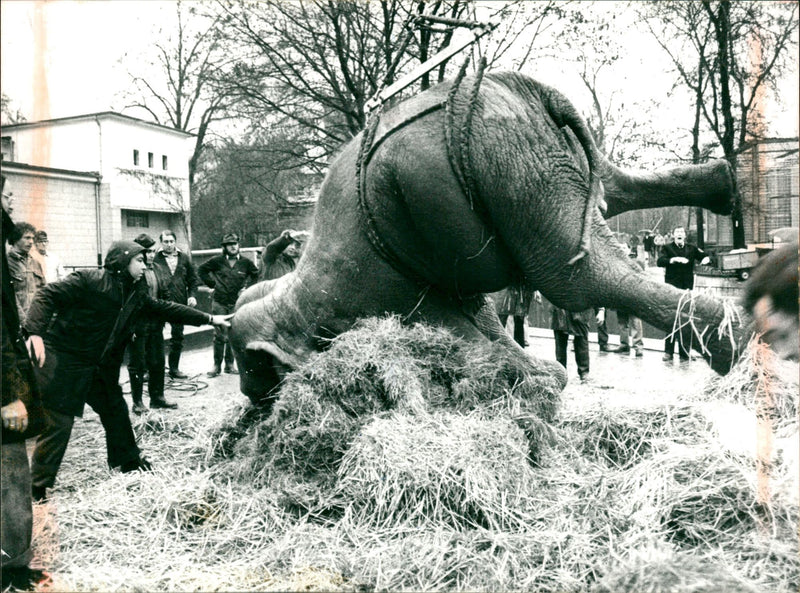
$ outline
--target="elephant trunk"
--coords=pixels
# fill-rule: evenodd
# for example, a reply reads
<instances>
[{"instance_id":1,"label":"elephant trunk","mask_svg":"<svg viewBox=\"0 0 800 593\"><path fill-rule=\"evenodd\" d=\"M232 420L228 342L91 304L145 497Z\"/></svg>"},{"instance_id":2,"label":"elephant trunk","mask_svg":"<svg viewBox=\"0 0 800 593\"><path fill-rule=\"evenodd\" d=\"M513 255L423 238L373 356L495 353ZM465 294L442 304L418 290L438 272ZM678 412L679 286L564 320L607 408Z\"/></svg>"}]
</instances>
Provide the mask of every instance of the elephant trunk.
<instances>
[{"instance_id":1,"label":"elephant trunk","mask_svg":"<svg viewBox=\"0 0 800 593\"><path fill-rule=\"evenodd\" d=\"M752 321L742 308L729 300L722 300L704 293L678 289L668 284L655 282L624 259L620 258L605 269L606 273L597 280L596 290L602 301L596 304L626 311L669 333L688 348L693 348L701 353L715 371L722 374L727 373L738 359L752 333Z\"/></svg>"},{"instance_id":2,"label":"elephant trunk","mask_svg":"<svg viewBox=\"0 0 800 593\"><path fill-rule=\"evenodd\" d=\"M650 174L626 172L607 162L603 178L607 208L605 216L609 218L630 210L670 206L694 206L704 208L718 214L730 214L736 197L736 186L734 174L728 162L721 159L698 165L682 166Z\"/></svg>"}]
</instances>

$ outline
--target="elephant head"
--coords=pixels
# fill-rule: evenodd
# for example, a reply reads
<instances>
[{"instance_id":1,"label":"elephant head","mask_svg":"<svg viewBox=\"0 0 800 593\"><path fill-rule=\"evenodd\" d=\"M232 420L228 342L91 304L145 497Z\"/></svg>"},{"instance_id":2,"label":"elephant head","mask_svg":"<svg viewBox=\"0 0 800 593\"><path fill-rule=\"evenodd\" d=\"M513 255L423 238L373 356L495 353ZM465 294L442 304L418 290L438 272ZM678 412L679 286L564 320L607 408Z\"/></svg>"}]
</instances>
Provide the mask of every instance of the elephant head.
<instances>
[{"instance_id":1,"label":"elephant head","mask_svg":"<svg viewBox=\"0 0 800 593\"><path fill-rule=\"evenodd\" d=\"M600 156L585 125L570 102L557 91L520 74L500 73L443 83L374 118L363 133L350 142L331 165L319 197L311 237L294 273L250 288L238 301L231 339L242 370L242 391L257 402L268 396L286 372L324 347L327 339L349 329L358 318L389 313L446 326L469 340L493 340L535 375L555 376L562 387L567 377L555 362L530 360L505 334L482 296L520 280L559 307L577 311L600 305L627 311L696 345L715 369L724 373L736 358L748 323L742 312L736 311L730 324L731 309L709 296L684 292L650 279L619 252L598 206L604 198L609 215L630 209L679 204L703 206L717 212L729 212L736 192L733 173L724 161L648 174L630 174L614 166Z\"/></svg>"}]
</instances>

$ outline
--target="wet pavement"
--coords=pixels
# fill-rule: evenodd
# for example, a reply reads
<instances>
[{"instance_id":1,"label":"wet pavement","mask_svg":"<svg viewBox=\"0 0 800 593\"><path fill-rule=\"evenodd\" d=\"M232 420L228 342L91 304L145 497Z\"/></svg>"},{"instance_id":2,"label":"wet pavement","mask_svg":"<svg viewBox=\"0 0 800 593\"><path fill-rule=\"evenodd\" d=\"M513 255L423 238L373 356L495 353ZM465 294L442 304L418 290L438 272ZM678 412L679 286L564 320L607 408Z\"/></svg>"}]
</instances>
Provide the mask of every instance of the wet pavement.
<instances>
[{"instance_id":1,"label":"wet pavement","mask_svg":"<svg viewBox=\"0 0 800 593\"><path fill-rule=\"evenodd\" d=\"M590 382L580 383L570 340L567 366L568 384L563 393L563 400L566 404L573 398L589 397L613 400L618 404L644 403L643 397L649 402L668 401L691 395L697 396L701 394L707 381L716 375L699 355L695 353L695 360L687 363L680 362L676 354L672 362L662 362L663 344L661 340L645 339L645 349L643 358L613 353L599 352L595 334L590 334ZM210 335L208 345L196 347L184 353L181 363L182 370L191 376L189 383L201 388L196 397L189 391L167 387L166 397L181 404L201 405L222 395L243 398L239 392L238 376L225 374L210 379L204 374L212 368L213 360ZM527 327L528 345L526 351L532 356L555 361L555 346L551 330ZM611 345L619 344L618 336L611 335Z\"/></svg>"}]
</instances>

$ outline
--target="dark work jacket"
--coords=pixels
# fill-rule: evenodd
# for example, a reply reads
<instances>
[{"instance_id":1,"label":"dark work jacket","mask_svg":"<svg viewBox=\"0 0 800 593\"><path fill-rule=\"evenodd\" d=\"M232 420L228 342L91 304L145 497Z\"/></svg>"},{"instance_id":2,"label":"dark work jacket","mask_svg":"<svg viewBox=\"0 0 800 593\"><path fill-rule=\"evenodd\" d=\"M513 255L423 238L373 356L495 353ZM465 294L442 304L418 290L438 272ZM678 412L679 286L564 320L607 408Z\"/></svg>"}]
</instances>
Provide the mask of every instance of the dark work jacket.
<instances>
[{"instance_id":1,"label":"dark work jacket","mask_svg":"<svg viewBox=\"0 0 800 593\"><path fill-rule=\"evenodd\" d=\"M160 292L160 298L185 305L190 297L196 298L199 281L195 267L189 255L181 251L176 252L178 257L174 275L170 270L163 251L157 252L153 261L153 267L158 277Z\"/></svg>"},{"instance_id":2,"label":"dark work jacket","mask_svg":"<svg viewBox=\"0 0 800 593\"><path fill-rule=\"evenodd\" d=\"M2 383L1 387L2 407L20 399L26 407L28 418L28 429L24 432L2 429L2 443L18 442L40 433L43 419L41 409L40 395L35 381L33 369L22 335L14 288L12 284L6 256L5 238L13 229L13 223L4 208L2 212L3 234L2 288L2 308L0 308L0 353L2 357Z\"/></svg>"},{"instance_id":3,"label":"dark work jacket","mask_svg":"<svg viewBox=\"0 0 800 593\"><path fill-rule=\"evenodd\" d=\"M271 280L276 279L294 270L296 266L295 259L284 253L284 250L293 242L292 238L280 236L275 239L266 245L262 261L262 268L260 272L260 280Z\"/></svg>"},{"instance_id":4,"label":"dark work jacket","mask_svg":"<svg viewBox=\"0 0 800 593\"><path fill-rule=\"evenodd\" d=\"M255 283L258 279L258 270L252 261L240 255L233 266L229 266L225 253L213 257L201 265L198 270L200 277L206 285L214 290L213 300L218 303L229 306L235 304L241 290Z\"/></svg>"},{"instance_id":5,"label":"dark work jacket","mask_svg":"<svg viewBox=\"0 0 800 593\"><path fill-rule=\"evenodd\" d=\"M144 279L134 283L124 279L124 275L104 270L78 270L57 283L48 284L37 293L29 310L26 327L30 334L43 336L46 344L46 366L38 372L41 379L44 407L75 416L81 416L87 395L96 379L101 381L104 389L119 390L119 373L125 348L138 321L145 315L157 320L192 325L203 325L210 321L209 315L189 307L151 298Z\"/></svg>"},{"instance_id":6,"label":"dark work jacket","mask_svg":"<svg viewBox=\"0 0 800 593\"><path fill-rule=\"evenodd\" d=\"M680 289L692 289L694 284L694 269L695 261L701 261L706 255L704 252L695 246L687 243L681 248L673 242L663 246L657 261L657 266L665 268L665 282ZM672 257L683 257L689 260L687 264L675 263L668 263Z\"/></svg>"}]
</instances>

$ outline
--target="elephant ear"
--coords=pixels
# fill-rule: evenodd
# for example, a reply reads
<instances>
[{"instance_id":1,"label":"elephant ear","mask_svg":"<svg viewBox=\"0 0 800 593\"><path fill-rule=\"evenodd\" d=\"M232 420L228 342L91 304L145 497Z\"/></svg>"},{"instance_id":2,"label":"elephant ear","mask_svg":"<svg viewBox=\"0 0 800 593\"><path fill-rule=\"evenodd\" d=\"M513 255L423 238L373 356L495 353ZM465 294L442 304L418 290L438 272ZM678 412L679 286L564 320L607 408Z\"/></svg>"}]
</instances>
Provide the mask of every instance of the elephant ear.
<instances>
[{"instance_id":1,"label":"elephant ear","mask_svg":"<svg viewBox=\"0 0 800 593\"><path fill-rule=\"evenodd\" d=\"M246 343L245 348L246 353L263 357L268 356L274 359L272 363L277 363L288 369L296 368L302 364L307 359L310 352L306 351L301 352L299 348L290 350L283 348L273 341L255 340Z\"/></svg>"}]
</instances>

